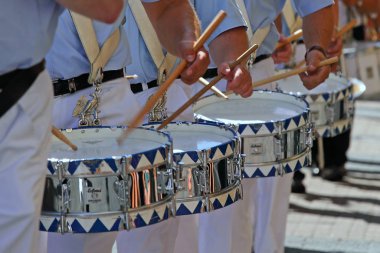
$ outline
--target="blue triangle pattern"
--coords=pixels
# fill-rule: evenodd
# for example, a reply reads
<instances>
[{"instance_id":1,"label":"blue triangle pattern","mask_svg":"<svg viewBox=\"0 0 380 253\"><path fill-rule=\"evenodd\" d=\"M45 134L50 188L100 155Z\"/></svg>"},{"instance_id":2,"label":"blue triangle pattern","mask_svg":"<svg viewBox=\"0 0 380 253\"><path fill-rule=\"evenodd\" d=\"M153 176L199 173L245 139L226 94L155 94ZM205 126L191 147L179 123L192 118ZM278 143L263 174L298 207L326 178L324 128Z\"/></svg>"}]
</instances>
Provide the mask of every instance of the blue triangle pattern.
<instances>
[{"instance_id":1,"label":"blue triangle pattern","mask_svg":"<svg viewBox=\"0 0 380 253\"><path fill-rule=\"evenodd\" d=\"M87 231L85 231L85 229L81 226L80 222L76 219L75 218L71 225L72 231L75 233L87 233Z\"/></svg>"},{"instance_id":2,"label":"blue triangle pattern","mask_svg":"<svg viewBox=\"0 0 380 253\"><path fill-rule=\"evenodd\" d=\"M269 173L268 173L267 177L271 177L276 176L276 171L277 171L275 167L273 166Z\"/></svg>"},{"instance_id":3,"label":"blue triangle pattern","mask_svg":"<svg viewBox=\"0 0 380 253\"><path fill-rule=\"evenodd\" d=\"M120 224L121 222L121 218L118 218L113 225L110 230L111 231L119 231Z\"/></svg>"},{"instance_id":4,"label":"blue triangle pattern","mask_svg":"<svg viewBox=\"0 0 380 253\"><path fill-rule=\"evenodd\" d=\"M177 210L176 213L176 215L188 215L192 214L188 209L182 202L181 204Z\"/></svg>"},{"instance_id":5,"label":"blue triangle pattern","mask_svg":"<svg viewBox=\"0 0 380 253\"><path fill-rule=\"evenodd\" d=\"M242 134L247 126L243 124L239 125L238 129L238 133L241 134Z\"/></svg>"},{"instance_id":6,"label":"blue triangle pattern","mask_svg":"<svg viewBox=\"0 0 380 253\"><path fill-rule=\"evenodd\" d=\"M45 232L47 231L45 227L44 226L40 220L39 225L39 230Z\"/></svg>"},{"instance_id":7,"label":"blue triangle pattern","mask_svg":"<svg viewBox=\"0 0 380 253\"><path fill-rule=\"evenodd\" d=\"M105 159L105 161L111 169L115 172L119 169L118 168L116 164L116 161L113 159L107 158L109 159Z\"/></svg>"},{"instance_id":8,"label":"blue triangle pattern","mask_svg":"<svg viewBox=\"0 0 380 253\"><path fill-rule=\"evenodd\" d=\"M68 168L68 172L72 175L75 174L76 171L78 167L81 163L81 161L73 161L69 162Z\"/></svg>"},{"instance_id":9,"label":"blue triangle pattern","mask_svg":"<svg viewBox=\"0 0 380 253\"><path fill-rule=\"evenodd\" d=\"M48 229L48 232L57 232L58 230L59 222L55 217L54 220Z\"/></svg>"},{"instance_id":10,"label":"blue triangle pattern","mask_svg":"<svg viewBox=\"0 0 380 253\"><path fill-rule=\"evenodd\" d=\"M215 199L213 203L214 210L215 209L219 209L223 207L223 206L218 199Z\"/></svg>"},{"instance_id":11,"label":"blue triangle pattern","mask_svg":"<svg viewBox=\"0 0 380 253\"><path fill-rule=\"evenodd\" d=\"M169 218L169 210L166 206L165 211L163 216L163 220L165 220Z\"/></svg>"},{"instance_id":12,"label":"blue triangle pattern","mask_svg":"<svg viewBox=\"0 0 380 253\"><path fill-rule=\"evenodd\" d=\"M300 123L301 115L294 117L293 119L297 127L298 127Z\"/></svg>"},{"instance_id":13,"label":"blue triangle pattern","mask_svg":"<svg viewBox=\"0 0 380 253\"><path fill-rule=\"evenodd\" d=\"M164 148L159 148L159 151L161 155L163 158L164 159L166 159L166 149Z\"/></svg>"},{"instance_id":14,"label":"blue triangle pattern","mask_svg":"<svg viewBox=\"0 0 380 253\"><path fill-rule=\"evenodd\" d=\"M254 133L257 134L258 133L262 126L262 124L250 124L249 126Z\"/></svg>"},{"instance_id":15,"label":"blue triangle pattern","mask_svg":"<svg viewBox=\"0 0 380 253\"><path fill-rule=\"evenodd\" d=\"M157 152L157 150L153 150L151 151L145 152L144 154L150 163L150 164L154 164L154 162Z\"/></svg>"},{"instance_id":16,"label":"blue triangle pattern","mask_svg":"<svg viewBox=\"0 0 380 253\"><path fill-rule=\"evenodd\" d=\"M283 167L285 171L285 173L289 173L293 172L293 171L289 164L287 164Z\"/></svg>"},{"instance_id":17,"label":"blue triangle pattern","mask_svg":"<svg viewBox=\"0 0 380 253\"><path fill-rule=\"evenodd\" d=\"M141 214L137 214L135 219L134 222L136 228L141 227L143 227L147 225L143 219L140 215Z\"/></svg>"},{"instance_id":18,"label":"blue triangle pattern","mask_svg":"<svg viewBox=\"0 0 380 253\"><path fill-rule=\"evenodd\" d=\"M294 170L296 171L300 170L303 166L301 165L300 161L297 161L296 165Z\"/></svg>"},{"instance_id":19,"label":"blue triangle pattern","mask_svg":"<svg viewBox=\"0 0 380 253\"><path fill-rule=\"evenodd\" d=\"M266 123L265 124L266 128L271 132L269 133L273 133L273 132L275 128L274 124L270 122Z\"/></svg>"},{"instance_id":20,"label":"blue triangle pattern","mask_svg":"<svg viewBox=\"0 0 380 253\"><path fill-rule=\"evenodd\" d=\"M108 230L103 223L98 217L96 220L89 231L89 233L108 232Z\"/></svg>"},{"instance_id":21,"label":"blue triangle pattern","mask_svg":"<svg viewBox=\"0 0 380 253\"><path fill-rule=\"evenodd\" d=\"M223 155L227 154L226 153L227 148L228 144L229 143L222 145L219 146L219 148L220 150Z\"/></svg>"},{"instance_id":22,"label":"blue triangle pattern","mask_svg":"<svg viewBox=\"0 0 380 253\"><path fill-rule=\"evenodd\" d=\"M136 154L138 155L133 155L131 160L131 164L132 168L136 169L141 159L141 154Z\"/></svg>"},{"instance_id":23,"label":"blue triangle pattern","mask_svg":"<svg viewBox=\"0 0 380 253\"><path fill-rule=\"evenodd\" d=\"M215 155L216 151L218 148L219 147L214 147L212 148L211 148L209 156L210 159L213 159Z\"/></svg>"},{"instance_id":24,"label":"blue triangle pattern","mask_svg":"<svg viewBox=\"0 0 380 253\"><path fill-rule=\"evenodd\" d=\"M325 101L329 101L328 100L330 97L331 96L327 93L323 94L322 93L322 97L323 97Z\"/></svg>"},{"instance_id":25,"label":"blue triangle pattern","mask_svg":"<svg viewBox=\"0 0 380 253\"><path fill-rule=\"evenodd\" d=\"M234 202L229 194L228 195L226 201L225 206L228 206L234 203Z\"/></svg>"},{"instance_id":26,"label":"blue triangle pattern","mask_svg":"<svg viewBox=\"0 0 380 253\"><path fill-rule=\"evenodd\" d=\"M193 162L197 162L199 159L198 153L195 151L188 151L190 152L186 152L190 158L191 158Z\"/></svg>"},{"instance_id":27,"label":"blue triangle pattern","mask_svg":"<svg viewBox=\"0 0 380 253\"><path fill-rule=\"evenodd\" d=\"M160 222L160 218L155 209L154 211L151 218L149 222L149 225L155 224L159 222Z\"/></svg>"},{"instance_id":28,"label":"blue triangle pattern","mask_svg":"<svg viewBox=\"0 0 380 253\"><path fill-rule=\"evenodd\" d=\"M252 178L259 177L264 177L264 175L260 169L261 168L257 168L254 173L253 172Z\"/></svg>"},{"instance_id":29,"label":"blue triangle pattern","mask_svg":"<svg viewBox=\"0 0 380 253\"><path fill-rule=\"evenodd\" d=\"M285 120L284 124L284 128L286 131L289 127L291 120L291 118L289 118Z\"/></svg>"},{"instance_id":30,"label":"blue triangle pattern","mask_svg":"<svg viewBox=\"0 0 380 253\"><path fill-rule=\"evenodd\" d=\"M88 167L92 174L95 174L97 170L98 169L100 164L105 160L101 159L95 159L93 160L86 160L82 161L84 165L86 165Z\"/></svg>"},{"instance_id":31,"label":"blue triangle pattern","mask_svg":"<svg viewBox=\"0 0 380 253\"><path fill-rule=\"evenodd\" d=\"M53 167L52 162L48 161L47 166L47 167L49 171L52 175L54 174L55 170Z\"/></svg>"},{"instance_id":32,"label":"blue triangle pattern","mask_svg":"<svg viewBox=\"0 0 380 253\"><path fill-rule=\"evenodd\" d=\"M305 159L304 162L303 167L310 165L308 163L308 159Z\"/></svg>"},{"instance_id":33,"label":"blue triangle pattern","mask_svg":"<svg viewBox=\"0 0 380 253\"><path fill-rule=\"evenodd\" d=\"M193 213L195 214L196 213L201 213L202 209L202 205L203 207L202 202L203 201L199 201L197 207L195 208Z\"/></svg>"}]
</instances>

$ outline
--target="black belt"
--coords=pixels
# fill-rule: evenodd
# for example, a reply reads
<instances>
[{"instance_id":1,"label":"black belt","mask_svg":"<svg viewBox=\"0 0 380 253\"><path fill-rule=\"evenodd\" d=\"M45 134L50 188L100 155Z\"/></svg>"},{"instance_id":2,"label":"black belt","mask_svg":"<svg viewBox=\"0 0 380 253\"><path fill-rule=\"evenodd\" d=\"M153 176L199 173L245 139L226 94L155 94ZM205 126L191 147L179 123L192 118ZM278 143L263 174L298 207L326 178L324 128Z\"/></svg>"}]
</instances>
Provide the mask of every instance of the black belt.
<instances>
[{"instance_id":1,"label":"black belt","mask_svg":"<svg viewBox=\"0 0 380 253\"><path fill-rule=\"evenodd\" d=\"M21 98L32 85L37 78L40 73L44 70L44 61L41 62L29 68L25 69L17 69L13 71L7 73L0 76L0 118Z\"/></svg>"},{"instance_id":2,"label":"black belt","mask_svg":"<svg viewBox=\"0 0 380 253\"><path fill-rule=\"evenodd\" d=\"M131 84L130 86L131 90L134 94L144 91L143 86L143 84L141 83L137 83L135 84ZM148 88L148 89L156 87L158 87L158 85L157 80L152 80L154 81L151 81L146 84Z\"/></svg>"},{"instance_id":3,"label":"black belt","mask_svg":"<svg viewBox=\"0 0 380 253\"><path fill-rule=\"evenodd\" d=\"M85 89L93 86L93 84L88 83L88 79L89 75L88 73L80 75L80 76L65 80L54 80L53 82L54 92L54 96L58 96L76 92L77 91ZM124 73L123 69L118 69L120 70L112 70L103 72L103 77L102 82L105 82L124 77Z\"/></svg>"},{"instance_id":4,"label":"black belt","mask_svg":"<svg viewBox=\"0 0 380 253\"><path fill-rule=\"evenodd\" d=\"M204 79L210 79L216 77L218 75L217 68L211 68L213 69L208 69L204 75L203 76ZM269 54L265 54L263 55L257 56L254 61L253 64L256 64L272 56Z\"/></svg>"}]
</instances>

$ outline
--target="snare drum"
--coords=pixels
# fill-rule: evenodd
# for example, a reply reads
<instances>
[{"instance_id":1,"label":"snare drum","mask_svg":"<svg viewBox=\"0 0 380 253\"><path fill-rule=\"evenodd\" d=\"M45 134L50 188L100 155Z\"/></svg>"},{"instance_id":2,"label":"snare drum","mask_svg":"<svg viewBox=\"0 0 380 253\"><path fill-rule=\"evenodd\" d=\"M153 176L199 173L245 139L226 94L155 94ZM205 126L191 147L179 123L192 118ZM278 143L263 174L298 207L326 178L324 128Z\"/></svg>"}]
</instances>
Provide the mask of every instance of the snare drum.
<instances>
[{"instance_id":1,"label":"snare drum","mask_svg":"<svg viewBox=\"0 0 380 253\"><path fill-rule=\"evenodd\" d=\"M308 90L303 86L302 82L298 76L295 76L284 79L277 82L277 89L280 91L302 97L310 104L311 120L314 123L319 136L326 137L333 137L342 133L349 129L350 129L353 119L353 92L352 83L348 80L331 73L329 78L324 82L312 90Z\"/></svg>"},{"instance_id":2,"label":"snare drum","mask_svg":"<svg viewBox=\"0 0 380 253\"><path fill-rule=\"evenodd\" d=\"M230 96L228 100L214 96L210 96L202 99L197 102L194 107L195 114L198 121L210 121L235 126L242 138L241 153L246 155L244 164L243 177L247 178L264 177L284 175L284 173L290 173L310 164L311 160L310 153L312 142L312 133L309 122L309 112L307 103L301 99L290 95L267 91L255 91L250 98L244 99L236 95Z\"/></svg>"},{"instance_id":3,"label":"snare drum","mask_svg":"<svg viewBox=\"0 0 380 253\"><path fill-rule=\"evenodd\" d=\"M40 231L67 233L87 233L108 232L147 226L168 219L171 215L171 207L174 203L173 180L169 157L172 145L170 137L166 134L146 129L136 129L128 138L122 146L117 145L116 139L124 132L122 128L86 128L65 130L64 134L74 143L78 146L78 151L72 151L64 144L56 139L53 140L52 147L48 158L47 175L40 225Z\"/></svg>"},{"instance_id":4,"label":"snare drum","mask_svg":"<svg viewBox=\"0 0 380 253\"><path fill-rule=\"evenodd\" d=\"M162 130L166 132L173 138L173 152L174 170L176 190L176 205L177 203L176 215L187 215L211 211L228 206L241 198L241 192L240 149L240 144L238 134L231 128L224 126L218 126L214 124L210 124L183 122L169 124ZM153 127L158 125L145 125Z\"/></svg>"}]
</instances>

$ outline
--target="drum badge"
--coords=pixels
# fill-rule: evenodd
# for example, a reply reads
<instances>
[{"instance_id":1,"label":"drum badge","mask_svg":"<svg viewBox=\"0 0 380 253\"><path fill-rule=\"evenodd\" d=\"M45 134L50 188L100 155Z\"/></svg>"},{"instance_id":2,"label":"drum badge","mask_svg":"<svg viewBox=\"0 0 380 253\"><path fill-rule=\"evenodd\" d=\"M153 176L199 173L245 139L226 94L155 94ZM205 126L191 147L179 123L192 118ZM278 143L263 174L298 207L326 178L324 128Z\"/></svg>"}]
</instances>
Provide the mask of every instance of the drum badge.
<instances>
[{"instance_id":1,"label":"drum badge","mask_svg":"<svg viewBox=\"0 0 380 253\"><path fill-rule=\"evenodd\" d=\"M99 92L95 91L94 93L90 95L93 99L89 99L85 96L81 96L77 102L72 114L73 117L78 117L79 119L79 127L90 126L100 126L101 124L101 120L100 122L99 115L100 111L98 109L99 104L100 100L100 96Z\"/></svg>"}]
</instances>

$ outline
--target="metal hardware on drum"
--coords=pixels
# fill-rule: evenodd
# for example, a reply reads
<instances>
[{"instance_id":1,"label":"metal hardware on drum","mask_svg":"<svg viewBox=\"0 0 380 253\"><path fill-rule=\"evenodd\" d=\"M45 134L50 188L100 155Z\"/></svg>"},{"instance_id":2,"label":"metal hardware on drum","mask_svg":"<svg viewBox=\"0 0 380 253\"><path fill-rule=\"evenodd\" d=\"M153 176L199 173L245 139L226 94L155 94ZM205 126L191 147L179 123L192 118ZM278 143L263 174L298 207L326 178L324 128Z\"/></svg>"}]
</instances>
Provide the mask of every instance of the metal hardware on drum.
<instances>
[{"instance_id":1,"label":"metal hardware on drum","mask_svg":"<svg viewBox=\"0 0 380 253\"><path fill-rule=\"evenodd\" d=\"M243 99L234 95L227 101L223 101L215 96L206 97L200 100L195 104L194 109L197 116L197 121L202 122L216 122L219 124L234 125L241 136L241 152L247 155L243 162L242 173L245 178L255 177L282 176L286 173L290 173L303 167L309 164L310 160L309 157L310 151L309 144L311 135L309 120L310 115L307 104L304 100L290 95L275 92L265 91L255 91L250 99Z\"/></svg>"},{"instance_id":2,"label":"metal hardware on drum","mask_svg":"<svg viewBox=\"0 0 380 253\"><path fill-rule=\"evenodd\" d=\"M78 143L81 151L75 152L69 152L63 143L54 139L48 161L48 171L43 202L40 227L42 231L66 233L94 233L133 229L163 221L175 215L175 209L176 203L174 198L173 179L170 154L172 144L168 135L153 130L137 129L124 146L118 147L116 140L123 130L119 128L104 128L84 128L65 131L67 135ZM138 141L139 145L135 145Z\"/></svg>"}]
</instances>

